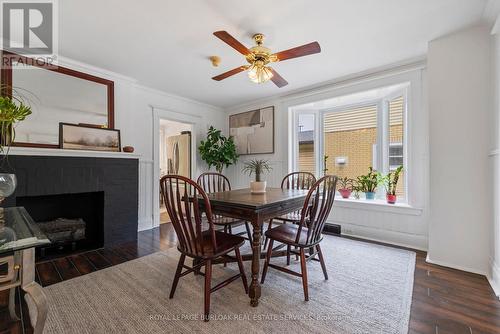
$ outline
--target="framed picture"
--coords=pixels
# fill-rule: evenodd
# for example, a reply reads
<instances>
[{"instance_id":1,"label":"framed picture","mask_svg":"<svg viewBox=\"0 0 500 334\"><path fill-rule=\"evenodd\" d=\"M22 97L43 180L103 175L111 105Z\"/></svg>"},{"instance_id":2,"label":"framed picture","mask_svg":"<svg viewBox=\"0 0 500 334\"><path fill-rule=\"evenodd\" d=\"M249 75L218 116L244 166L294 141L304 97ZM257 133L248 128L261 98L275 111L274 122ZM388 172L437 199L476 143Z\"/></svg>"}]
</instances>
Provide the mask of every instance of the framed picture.
<instances>
[{"instance_id":1,"label":"framed picture","mask_svg":"<svg viewBox=\"0 0 500 334\"><path fill-rule=\"evenodd\" d=\"M274 153L274 106L264 108L232 115L229 118L229 126L230 134L233 138L237 149L237 153L241 155L258 154L270 154Z\"/></svg>"},{"instance_id":2,"label":"framed picture","mask_svg":"<svg viewBox=\"0 0 500 334\"><path fill-rule=\"evenodd\" d=\"M88 150L99 151L121 152L120 132L119 130L104 128L100 128L90 125L81 125L65 123L59 123L59 147L63 149Z\"/></svg>"}]
</instances>

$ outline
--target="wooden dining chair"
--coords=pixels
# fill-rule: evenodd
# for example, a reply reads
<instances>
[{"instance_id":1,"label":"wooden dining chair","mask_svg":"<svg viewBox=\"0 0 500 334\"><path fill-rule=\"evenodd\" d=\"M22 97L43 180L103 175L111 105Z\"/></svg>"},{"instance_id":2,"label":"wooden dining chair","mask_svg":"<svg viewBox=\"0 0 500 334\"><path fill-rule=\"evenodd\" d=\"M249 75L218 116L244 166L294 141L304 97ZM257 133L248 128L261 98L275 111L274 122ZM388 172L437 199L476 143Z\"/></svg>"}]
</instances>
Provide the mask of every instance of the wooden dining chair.
<instances>
[{"instance_id":1,"label":"wooden dining chair","mask_svg":"<svg viewBox=\"0 0 500 334\"><path fill-rule=\"evenodd\" d=\"M316 180L315 176L309 172L293 172L286 175L283 179L281 183L281 189L289 189L308 190L315 184ZM270 219L268 225L268 230L272 228L273 223L291 223L295 224L299 223L300 219L300 210L277 217ZM264 248L266 248L268 241L266 237L264 244Z\"/></svg>"},{"instance_id":2,"label":"wooden dining chair","mask_svg":"<svg viewBox=\"0 0 500 334\"><path fill-rule=\"evenodd\" d=\"M216 291L241 277L245 291L248 295L248 285L239 248L246 242L242 237L222 232L215 229L210 203L206 193L197 183L185 177L177 175L168 175L161 178L160 186L166 207L178 239L178 249L181 254L172 285L169 298L173 298L179 279L192 272L200 274L205 276L204 291L204 309L205 321L209 321L210 301L210 294ZM239 268L239 273L212 287L211 283L212 275L212 262L219 258L236 260ZM185 265L185 257L193 258L193 267ZM206 217L206 222L202 218L201 205ZM206 271L202 274L200 270L204 266ZM235 257L228 254L235 251Z\"/></svg>"},{"instance_id":3,"label":"wooden dining chair","mask_svg":"<svg viewBox=\"0 0 500 334\"><path fill-rule=\"evenodd\" d=\"M213 172L207 172L200 175L197 180L197 184L207 193L211 193L218 192L227 191L231 190L231 186L230 182L228 178L222 174ZM221 215L214 215L214 224L219 226L223 226L224 232L232 234L232 228L244 224L245 226L247 236L246 238L251 242L252 236L248 221L236 219L230 217L226 217ZM236 235L241 235L246 234L243 232Z\"/></svg>"},{"instance_id":4,"label":"wooden dining chair","mask_svg":"<svg viewBox=\"0 0 500 334\"><path fill-rule=\"evenodd\" d=\"M332 207L334 200L337 180L336 176L327 175L320 179L312 186L307 195L301 212L301 217L298 225L292 224L283 224L266 231L265 235L270 240L262 273L261 283L263 284L269 267L303 278L302 279L305 300L309 301L308 290L308 283L306 261L313 260L320 262L325 279L327 280L328 276L323 254L321 250L320 243L323 239L322 232ZM274 240L287 245L287 266L290 262L290 253L297 253L300 257L301 273L295 272L287 268L275 265L270 263ZM312 250L306 257L305 253L305 249ZM290 249L293 245L298 251ZM319 259L315 258L317 254Z\"/></svg>"}]
</instances>

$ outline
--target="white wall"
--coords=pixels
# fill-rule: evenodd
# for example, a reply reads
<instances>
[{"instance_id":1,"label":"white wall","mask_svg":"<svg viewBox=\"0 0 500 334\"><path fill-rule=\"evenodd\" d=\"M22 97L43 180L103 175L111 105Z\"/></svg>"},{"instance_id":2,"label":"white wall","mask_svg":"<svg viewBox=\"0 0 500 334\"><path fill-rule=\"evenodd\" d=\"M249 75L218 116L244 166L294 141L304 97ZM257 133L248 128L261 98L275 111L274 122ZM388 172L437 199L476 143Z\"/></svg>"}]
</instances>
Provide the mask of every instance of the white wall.
<instances>
[{"instance_id":1,"label":"white wall","mask_svg":"<svg viewBox=\"0 0 500 334\"><path fill-rule=\"evenodd\" d=\"M430 123L430 201L429 242L428 260L434 263L484 274L488 272L489 237L491 224L491 182L488 155L490 151L490 44L489 30L485 27L473 27L433 41L429 43L428 61L428 84Z\"/></svg>"},{"instance_id":2,"label":"white wall","mask_svg":"<svg viewBox=\"0 0 500 334\"><path fill-rule=\"evenodd\" d=\"M228 114L232 114L275 105L275 153L256 156L241 156L237 165L229 168L227 173L235 187L247 187L251 178L241 173L242 164L245 160L257 157L270 160L274 171L265 177L270 185L278 187L282 179L289 171L290 148L292 135L289 130L291 119L289 112L289 107L335 97L411 81L410 108L410 126L409 141L412 146L409 158L409 165L411 175L409 187L412 193L411 208L391 207L381 205L353 203L337 201L328 221L342 225L342 233L426 250L428 233L427 226L428 162L428 121L423 84L425 80L425 62L420 61L410 64L396 64L392 66L339 79L333 84L285 96L227 109Z\"/></svg>"},{"instance_id":3,"label":"white wall","mask_svg":"<svg viewBox=\"0 0 500 334\"><path fill-rule=\"evenodd\" d=\"M491 198L491 203L493 210L493 216L490 237L490 242L489 265L490 269L489 273L490 282L497 295L500 295L500 163L499 159L500 147L500 135L499 131L500 127L500 38L499 29L492 30L491 47L491 73L492 113L490 119L490 163L493 191ZM496 22L500 25L500 19Z\"/></svg>"}]
</instances>

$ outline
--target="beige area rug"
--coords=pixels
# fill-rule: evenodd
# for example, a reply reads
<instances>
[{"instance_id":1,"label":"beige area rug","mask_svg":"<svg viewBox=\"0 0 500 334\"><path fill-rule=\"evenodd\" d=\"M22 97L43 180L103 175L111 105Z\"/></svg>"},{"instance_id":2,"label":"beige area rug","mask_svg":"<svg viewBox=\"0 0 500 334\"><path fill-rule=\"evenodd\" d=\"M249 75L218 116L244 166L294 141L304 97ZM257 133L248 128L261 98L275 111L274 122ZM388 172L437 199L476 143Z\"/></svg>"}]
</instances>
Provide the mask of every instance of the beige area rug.
<instances>
[{"instance_id":1,"label":"beige area rug","mask_svg":"<svg viewBox=\"0 0 500 334\"><path fill-rule=\"evenodd\" d=\"M326 236L322 244L330 279L325 282L319 262L308 262L310 302L304 302L301 279L270 268L262 292L259 307L251 308L240 279L212 294L211 312L214 319L207 323L200 320L203 309L203 277L190 275L181 278L174 299L167 299L179 255L176 249L160 252L80 277L44 288L50 305L45 333L233 333L407 333L412 295L415 257L413 252L330 236ZM213 267L214 285L223 278L237 273L237 264L230 264L225 269L221 264ZM272 262L284 264L286 258L274 258ZM291 268L300 271L298 262L292 261ZM250 275L250 262L246 262L246 273Z\"/></svg>"}]
</instances>

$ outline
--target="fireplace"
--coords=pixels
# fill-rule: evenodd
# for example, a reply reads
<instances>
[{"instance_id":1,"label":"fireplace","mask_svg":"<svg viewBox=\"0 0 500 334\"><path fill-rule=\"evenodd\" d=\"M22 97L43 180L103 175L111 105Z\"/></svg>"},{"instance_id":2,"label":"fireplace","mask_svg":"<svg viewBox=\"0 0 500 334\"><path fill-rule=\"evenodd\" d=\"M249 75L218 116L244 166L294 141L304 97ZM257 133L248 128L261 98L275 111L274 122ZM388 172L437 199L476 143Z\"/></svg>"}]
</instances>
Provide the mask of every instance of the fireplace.
<instances>
[{"instance_id":1,"label":"fireplace","mask_svg":"<svg viewBox=\"0 0 500 334\"><path fill-rule=\"evenodd\" d=\"M103 247L104 241L104 191L92 192L50 195L34 196L26 196L16 197L16 205L25 207L30 215L44 233L51 241L51 245L38 249L39 257L43 257L99 248Z\"/></svg>"},{"instance_id":2,"label":"fireplace","mask_svg":"<svg viewBox=\"0 0 500 334\"><path fill-rule=\"evenodd\" d=\"M111 158L84 156L37 156L9 155L9 163L4 165L0 170L16 174L18 181L18 185L14 194L6 199L1 205L6 207L17 206L25 206L36 222L45 222L63 218L75 221L82 219L85 223L85 243L80 246L89 248L102 247L110 247L114 245L137 240L138 220L138 159L123 154L127 158L121 158L122 154L114 153L120 156ZM78 154L67 150L66 155ZM53 150L58 152L66 150Z\"/></svg>"}]
</instances>

